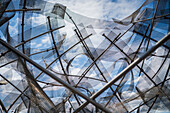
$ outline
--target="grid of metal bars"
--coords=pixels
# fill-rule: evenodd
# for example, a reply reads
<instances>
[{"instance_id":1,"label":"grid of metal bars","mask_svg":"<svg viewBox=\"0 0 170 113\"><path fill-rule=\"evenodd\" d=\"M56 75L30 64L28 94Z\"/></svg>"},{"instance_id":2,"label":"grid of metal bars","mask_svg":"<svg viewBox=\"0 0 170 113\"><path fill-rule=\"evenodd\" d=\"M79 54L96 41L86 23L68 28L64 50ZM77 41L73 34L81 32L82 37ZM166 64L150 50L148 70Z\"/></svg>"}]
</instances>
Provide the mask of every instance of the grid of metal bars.
<instances>
[{"instance_id":1,"label":"grid of metal bars","mask_svg":"<svg viewBox=\"0 0 170 113\"><path fill-rule=\"evenodd\" d=\"M139 9L123 20L118 20L108 21L89 18L72 12L63 5L56 3L56 4L40 0L21 0L18 4L18 9L13 8L17 5L14 0L5 0L0 2L0 21L1 31L3 38L0 39L0 87L0 111L5 113L10 112L29 112L33 113L42 112L55 112L84 112L144 112L169 111L170 97L169 81L170 73L169 75L170 62L169 57L170 45L169 41L170 35L169 31L170 27L169 19L170 9L169 0L146 0ZM32 41L43 38L42 36L48 37L51 43L49 48L43 47L39 49L38 46L35 48L31 45ZM71 38L61 35L60 30L65 28L68 25L60 23L61 20L70 22L74 26L73 30L74 34ZM17 15L18 17L18 33L15 37L9 32L10 22ZM41 25L31 26L33 17L33 14L44 15L47 21ZM99 40L98 37L104 40L96 47L92 44ZM98 36L95 29L102 29L102 31ZM74 74L70 74L77 68L81 69ZM82 60L78 62L75 61L78 57ZM40 43L36 41L36 46ZM130 36L126 34L131 33ZM107 62L105 65L103 62ZM48 31L43 31L45 29Z\"/></svg>"}]
</instances>

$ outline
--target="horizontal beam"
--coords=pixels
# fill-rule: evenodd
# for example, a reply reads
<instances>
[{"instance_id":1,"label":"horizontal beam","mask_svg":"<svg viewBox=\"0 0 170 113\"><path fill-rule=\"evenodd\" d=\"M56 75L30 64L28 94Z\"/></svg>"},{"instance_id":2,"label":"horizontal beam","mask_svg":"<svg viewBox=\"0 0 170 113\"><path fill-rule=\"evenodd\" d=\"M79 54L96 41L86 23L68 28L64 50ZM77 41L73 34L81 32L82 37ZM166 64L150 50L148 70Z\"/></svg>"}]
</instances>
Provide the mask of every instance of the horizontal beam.
<instances>
[{"instance_id":1,"label":"horizontal beam","mask_svg":"<svg viewBox=\"0 0 170 113\"><path fill-rule=\"evenodd\" d=\"M11 12L24 11L41 11L41 9L14 9L12 10L6 10L3 12Z\"/></svg>"}]
</instances>

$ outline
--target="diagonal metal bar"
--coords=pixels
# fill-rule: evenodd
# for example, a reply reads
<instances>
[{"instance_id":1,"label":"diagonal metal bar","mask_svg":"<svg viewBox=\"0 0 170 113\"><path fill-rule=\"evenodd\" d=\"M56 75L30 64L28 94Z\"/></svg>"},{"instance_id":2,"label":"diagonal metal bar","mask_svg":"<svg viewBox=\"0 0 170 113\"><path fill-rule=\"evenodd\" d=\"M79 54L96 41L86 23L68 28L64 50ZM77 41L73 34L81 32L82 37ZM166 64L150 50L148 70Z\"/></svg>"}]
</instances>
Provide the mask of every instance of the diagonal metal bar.
<instances>
[{"instance_id":1,"label":"diagonal metal bar","mask_svg":"<svg viewBox=\"0 0 170 113\"><path fill-rule=\"evenodd\" d=\"M76 88L72 87L72 86L61 79L59 78L51 72L47 70L32 60L27 56L16 49L1 39L0 38L0 43L12 51L16 54L20 56L27 61L33 65L37 68L44 72L45 73L58 82L70 90L74 93L77 94L86 100L94 105L107 113L111 113L112 112L101 105L97 103L93 100L88 97L77 90Z\"/></svg>"},{"instance_id":2,"label":"diagonal metal bar","mask_svg":"<svg viewBox=\"0 0 170 113\"><path fill-rule=\"evenodd\" d=\"M23 11L41 11L41 9L14 9L12 10L5 10L5 12L10 12ZM0 13L1 13L1 12L0 11Z\"/></svg>"},{"instance_id":3,"label":"diagonal metal bar","mask_svg":"<svg viewBox=\"0 0 170 113\"><path fill-rule=\"evenodd\" d=\"M63 76L76 77L80 77L80 75L76 75L68 74L67 75L60 73L57 72L52 69L50 69L51 71L55 73ZM103 82L107 82L106 81L96 78L83 76L85 77L84 78L90 79ZM76 84L76 86L77 86L77 85Z\"/></svg>"},{"instance_id":4,"label":"diagonal metal bar","mask_svg":"<svg viewBox=\"0 0 170 113\"><path fill-rule=\"evenodd\" d=\"M59 57L59 61L61 67L64 74L66 75L66 74L63 64L61 60L61 57L58 56L60 56L56 43L54 37L53 32L51 31L50 34L51 32L51 36L53 44L57 54L57 57ZM50 18L49 16L47 17L48 21L50 30L51 30L52 30L52 28ZM70 83L68 78L69 77L65 76L68 83Z\"/></svg>"},{"instance_id":5,"label":"diagonal metal bar","mask_svg":"<svg viewBox=\"0 0 170 113\"><path fill-rule=\"evenodd\" d=\"M170 39L170 32L159 41L150 49L143 55L139 58L137 59L122 71L114 78L109 82L102 88L100 90L90 97L91 99L95 99L97 97L107 89L113 84L121 78L132 69L144 59L153 52L159 47L164 44L164 43ZM77 113L78 112L88 104L88 102L86 102L79 107L79 108L74 111L74 113Z\"/></svg>"},{"instance_id":6,"label":"diagonal metal bar","mask_svg":"<svg viewBox=\"0 0 170 113\"><path fill-rule=\"evenodd\" d=\"M4 67L9 64L14 62L18 60L16 59L14 60L13 60L9 62L5 63L7 64L0 65L0 68Z\"/></svg>"},{"instance_id":7,"label":"diagonal metal bar","mask_svg":"<svg viewBox=\"0 0 170 113\"><path fill-rule=\"evenodd\" d=\"M29 103L27 113L30 113L31 101L29 101Z\"/></svg>"},{"instance_id":8,"label":"diagonal metal bar","mask_svg":"<svg viewBox=\"0 0 170 113\"><path fill-rule=\"evenodd\" d=\"M7 113L7 111L4 105L1 100L0 98L0 104L2 108L2 110L6 113Z\"/></svg>"},{"instance_id":9,"label":"diagonal metal bar","mask_svg":"<svg viewBox=\"0 0 170 113\"><path fill-rule=\"evenodd\" d=\"M37 52L33 53L28 55L29 57L35 55L46 52L48 52L55 49L56 48L51 48L49 49L44 50Z\"/></svg>"}]
</instances>

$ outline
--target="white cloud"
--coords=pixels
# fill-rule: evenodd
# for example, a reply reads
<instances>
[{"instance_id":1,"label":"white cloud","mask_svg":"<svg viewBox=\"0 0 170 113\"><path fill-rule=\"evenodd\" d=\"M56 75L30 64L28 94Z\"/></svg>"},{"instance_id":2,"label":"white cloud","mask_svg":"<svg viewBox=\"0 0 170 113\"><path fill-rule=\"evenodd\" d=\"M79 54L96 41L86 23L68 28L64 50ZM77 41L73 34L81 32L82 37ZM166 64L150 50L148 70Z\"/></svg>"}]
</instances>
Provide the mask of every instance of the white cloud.
<instances>
[{"instance_id":1,"label":"white cloud","mask_svg":"<svg viewBox=\"0 0 170 113\"><path fill-rule=\"evenodd\" d=\"M46 43L50 44L51 43L49 37L44 37L41 41L43 44Z\"/></svg>"},{"instance_id":2,"label":"white cloud","mask_svg":"<svg viewBox=\"0 0 170 113\"><path fill-rule=\"evenodd\" d=\"M36 49L37 48L41 46L43 45L40 43L36 45Z\"/></svg>"}]
</instances>

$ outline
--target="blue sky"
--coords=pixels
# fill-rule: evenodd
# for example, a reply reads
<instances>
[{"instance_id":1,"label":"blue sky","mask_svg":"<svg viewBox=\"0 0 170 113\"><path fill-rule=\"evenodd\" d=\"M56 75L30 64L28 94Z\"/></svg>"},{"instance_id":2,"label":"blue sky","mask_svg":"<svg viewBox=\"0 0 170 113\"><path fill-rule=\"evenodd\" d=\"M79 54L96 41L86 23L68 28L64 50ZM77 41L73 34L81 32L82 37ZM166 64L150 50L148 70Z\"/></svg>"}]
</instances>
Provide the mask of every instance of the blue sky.
<instances>
[{"instance_id":1,"label":"blue sky","mask_svg":"<svg viewBox=\"0 0 170 113\"><path fill-rule=\"evenodd\" d=\"M134 12L144 1L145 0L46 0L46 1L54 3L59 3L65 5L70 11L83 16L80 17L85 17L99 19L108 21L112 21L113 18L120 19L120 20L128 16ZM64 44L65 48L69 48L66 46L70 46L71 44L76 42L78 40L74 40L72 39L76 37L71 37L76 33L72 30L75 26L73 24L66 20L64 20L64 24L61 21L61 25L65 25L66 25L64 29L60 29L58 32L62 35L61 36L67 35ZM44 49L51 47L51 37L49 34L42 36L41 37L31 41L31 48ZM83 66L87 60L88 60L86 56L80 56L75 59L72 64L72 65L76 67L70 67L71 73L72 74L76 74L81 70L81 66ZM15 21L19 20L18 15L17 15L10 21L10 25L9 27L11 36L15 36L17 33L18 27L18 23ZM32 18L33 19L32 24L33 26L37 26L46 22L47 20L46 16L43 16L38 14L34 14ZM104 36L103 38L100 33L103 29L95 29L96 35L94 36L99 38L95 38L92 42L94 46L95 47L96 47L104 40ZM119 70L119 68L121 64L117 63L115 70L117 70L111 74L114 74L110 76L114 77L116 75ZM61 68L57 62L53 67L53 68L62 73ZM102 62L106 68L107 68L112 65L111 63L104 61L102 61ZM94 83L96 85L96 89L100 89L103 85L104 84L99 84L97 85ZM82 52L81 46L77 47L75 50ZM91 73L90 77L96 77L95 73ZM72 57L70 53L68 51L67 58ZM42 58L37 58L41 60L37 60L37 62L42 63ZM50 28L46 27L42 30L44 30L48 31L49 29ZM18 78L16 77L15 79L21 79L19 75L17 73ZM130 91L128 96L131 95L133 96ZM3 71L1 67L0 72L4 72ZM132 34L129 34L125 36L127 37ZM37 28L37 31L33 31L36 32L34 33L39 32ZM63 62L64 66L67 64ZM16 73L14 70L13 73ZM129 92L125 92L123 93L128 93ZM44 65L44 64L45 63L41 64ZM46 31L41 31L44 32ZM36 51L31 51L34 52ZM127 96L126 94L124 95Z\"/></svg>"}]
</instances>

